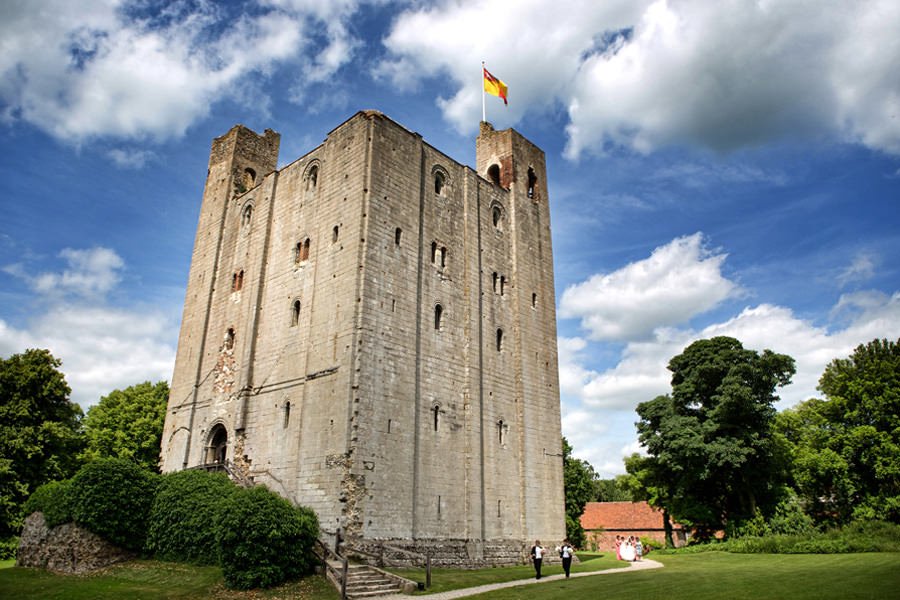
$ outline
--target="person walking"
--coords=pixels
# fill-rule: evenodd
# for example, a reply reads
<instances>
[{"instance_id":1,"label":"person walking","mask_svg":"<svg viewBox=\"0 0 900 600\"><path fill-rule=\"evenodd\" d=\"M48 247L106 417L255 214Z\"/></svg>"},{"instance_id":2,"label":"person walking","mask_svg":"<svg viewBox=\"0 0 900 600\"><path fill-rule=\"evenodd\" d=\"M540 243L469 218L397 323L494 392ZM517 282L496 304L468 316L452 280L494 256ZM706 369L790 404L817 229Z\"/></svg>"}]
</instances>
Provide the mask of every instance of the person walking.
<instances>
[{"instance_id":1,"label":"person walking","mask_svg":"<svg viewBox=\"0 0 900 600\"><path fill-rule=\"evenodd\" d=\"M536 579L541 579L541 572L542 560L545 550L540 544L540 540L536 540L534 545L531 549L531 555L536 573Z\"/></svg>"},{"instance_id":2,"label":"person walking","mask_svg":"<svg viewBox=\"0 0 900 600\"><path fill-rule=\"evenodd\" d=\"M566 578L570 578L570 571L574 549L567 538L560 549L560 556L562 560L562 563Z\"/></svg>"}]
</instances>

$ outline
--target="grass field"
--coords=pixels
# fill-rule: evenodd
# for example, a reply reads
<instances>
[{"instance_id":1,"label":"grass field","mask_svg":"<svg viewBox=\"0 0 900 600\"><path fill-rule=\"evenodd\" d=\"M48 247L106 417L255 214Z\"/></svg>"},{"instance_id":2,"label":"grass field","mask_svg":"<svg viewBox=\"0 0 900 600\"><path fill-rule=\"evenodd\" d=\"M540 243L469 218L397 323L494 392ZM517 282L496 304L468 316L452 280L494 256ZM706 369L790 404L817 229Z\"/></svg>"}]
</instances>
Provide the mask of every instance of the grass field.
<instances>
[{"instance_id":1,"label":"grass field","mask_svg":"<svg viewBox=\"0 0 900 600\"><path fill-rule=\"evenodd\" d=\"M653 556L666 566L660 569L541 582L527 586L504 589L472 597L483 600L513 600L534 597L544 600L571 600L622 596L644 600L777 600L843 600L900 598L900 553L878 553L823 555L776 555L711 553ZM220 569L213 567L197 567L154 561L134 561L88 576L60 576L33 569L0 568L0 598L31 599L164 599L209 598L220 600L294 599L301 600L338 600L338 595L322 577L312 577L267 591L234 592L224 588ZM433 592L498 582L533 578L533 570L528 566L470 571L436 569L433 574ZM581 555L583 563L572 568L574 573L623 566L606 555ZM561 574L561 567L544 568L545 575ZM422 579L421 571L413 571L411 579Z\"/></svg>"}]
</instances>

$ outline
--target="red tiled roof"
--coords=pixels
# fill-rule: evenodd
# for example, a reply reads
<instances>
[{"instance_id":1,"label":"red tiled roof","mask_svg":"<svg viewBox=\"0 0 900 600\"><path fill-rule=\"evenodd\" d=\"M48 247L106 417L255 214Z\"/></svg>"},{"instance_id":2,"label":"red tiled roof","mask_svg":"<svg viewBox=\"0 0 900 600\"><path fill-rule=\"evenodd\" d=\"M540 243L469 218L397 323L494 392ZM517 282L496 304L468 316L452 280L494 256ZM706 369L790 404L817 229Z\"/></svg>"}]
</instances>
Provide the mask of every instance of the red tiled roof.
<instances>
[{"instance_id":1,"label":"red tiled roof","mask_svg":"<svg viewBox=\"0 0 900 600\"><path fill-rule=\"evenodd\" d=\"M649 506L648 502L588 502L580 519L580 523L585 530L605 529L610 530L644 530L663 529L663 521L662 512ZM673 527L681 527L673 522Z\"/></svg>"}]
</instances>

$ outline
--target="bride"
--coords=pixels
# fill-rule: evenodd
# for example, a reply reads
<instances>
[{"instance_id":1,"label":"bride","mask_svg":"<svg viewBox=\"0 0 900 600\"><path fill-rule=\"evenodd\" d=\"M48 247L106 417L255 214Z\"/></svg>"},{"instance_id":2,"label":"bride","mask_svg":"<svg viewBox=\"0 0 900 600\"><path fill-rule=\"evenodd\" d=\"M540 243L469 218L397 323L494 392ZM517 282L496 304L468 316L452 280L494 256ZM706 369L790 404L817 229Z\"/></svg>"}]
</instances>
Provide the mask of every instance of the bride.
<instances>
[{"instance_id":1,"label":"bride","mask_svg":"<svg viewBox=\"0 0 900 600\"><path fill-rule=\"evenodd\" d=\"M635 560L635 551L634 546L632 542L632 538L629 538L625 540L621 547L620 551L621 555L621 559L630 562Z\"/></svg>"}]
</instances>

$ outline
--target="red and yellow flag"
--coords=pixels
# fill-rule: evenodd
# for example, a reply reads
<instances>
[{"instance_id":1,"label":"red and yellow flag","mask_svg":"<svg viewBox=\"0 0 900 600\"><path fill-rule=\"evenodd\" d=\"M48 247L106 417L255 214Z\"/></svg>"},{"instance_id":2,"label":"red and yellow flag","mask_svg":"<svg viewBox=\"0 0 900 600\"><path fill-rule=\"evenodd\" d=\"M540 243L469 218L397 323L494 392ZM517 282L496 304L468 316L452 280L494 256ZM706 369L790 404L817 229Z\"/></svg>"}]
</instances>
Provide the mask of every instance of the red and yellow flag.
<instances>
[{"instance_id":1,"label":"red and yellow flag","mask_svg":"<svg viewBox=\"0 0 900 600\"><path fill-rule=\"evenodd\" d=\"M483 67L484 91L495 96L502 98L505 105L508 105L507 94L507 85L487 71L487 69Z\"/></svg>"}]
</instances>

